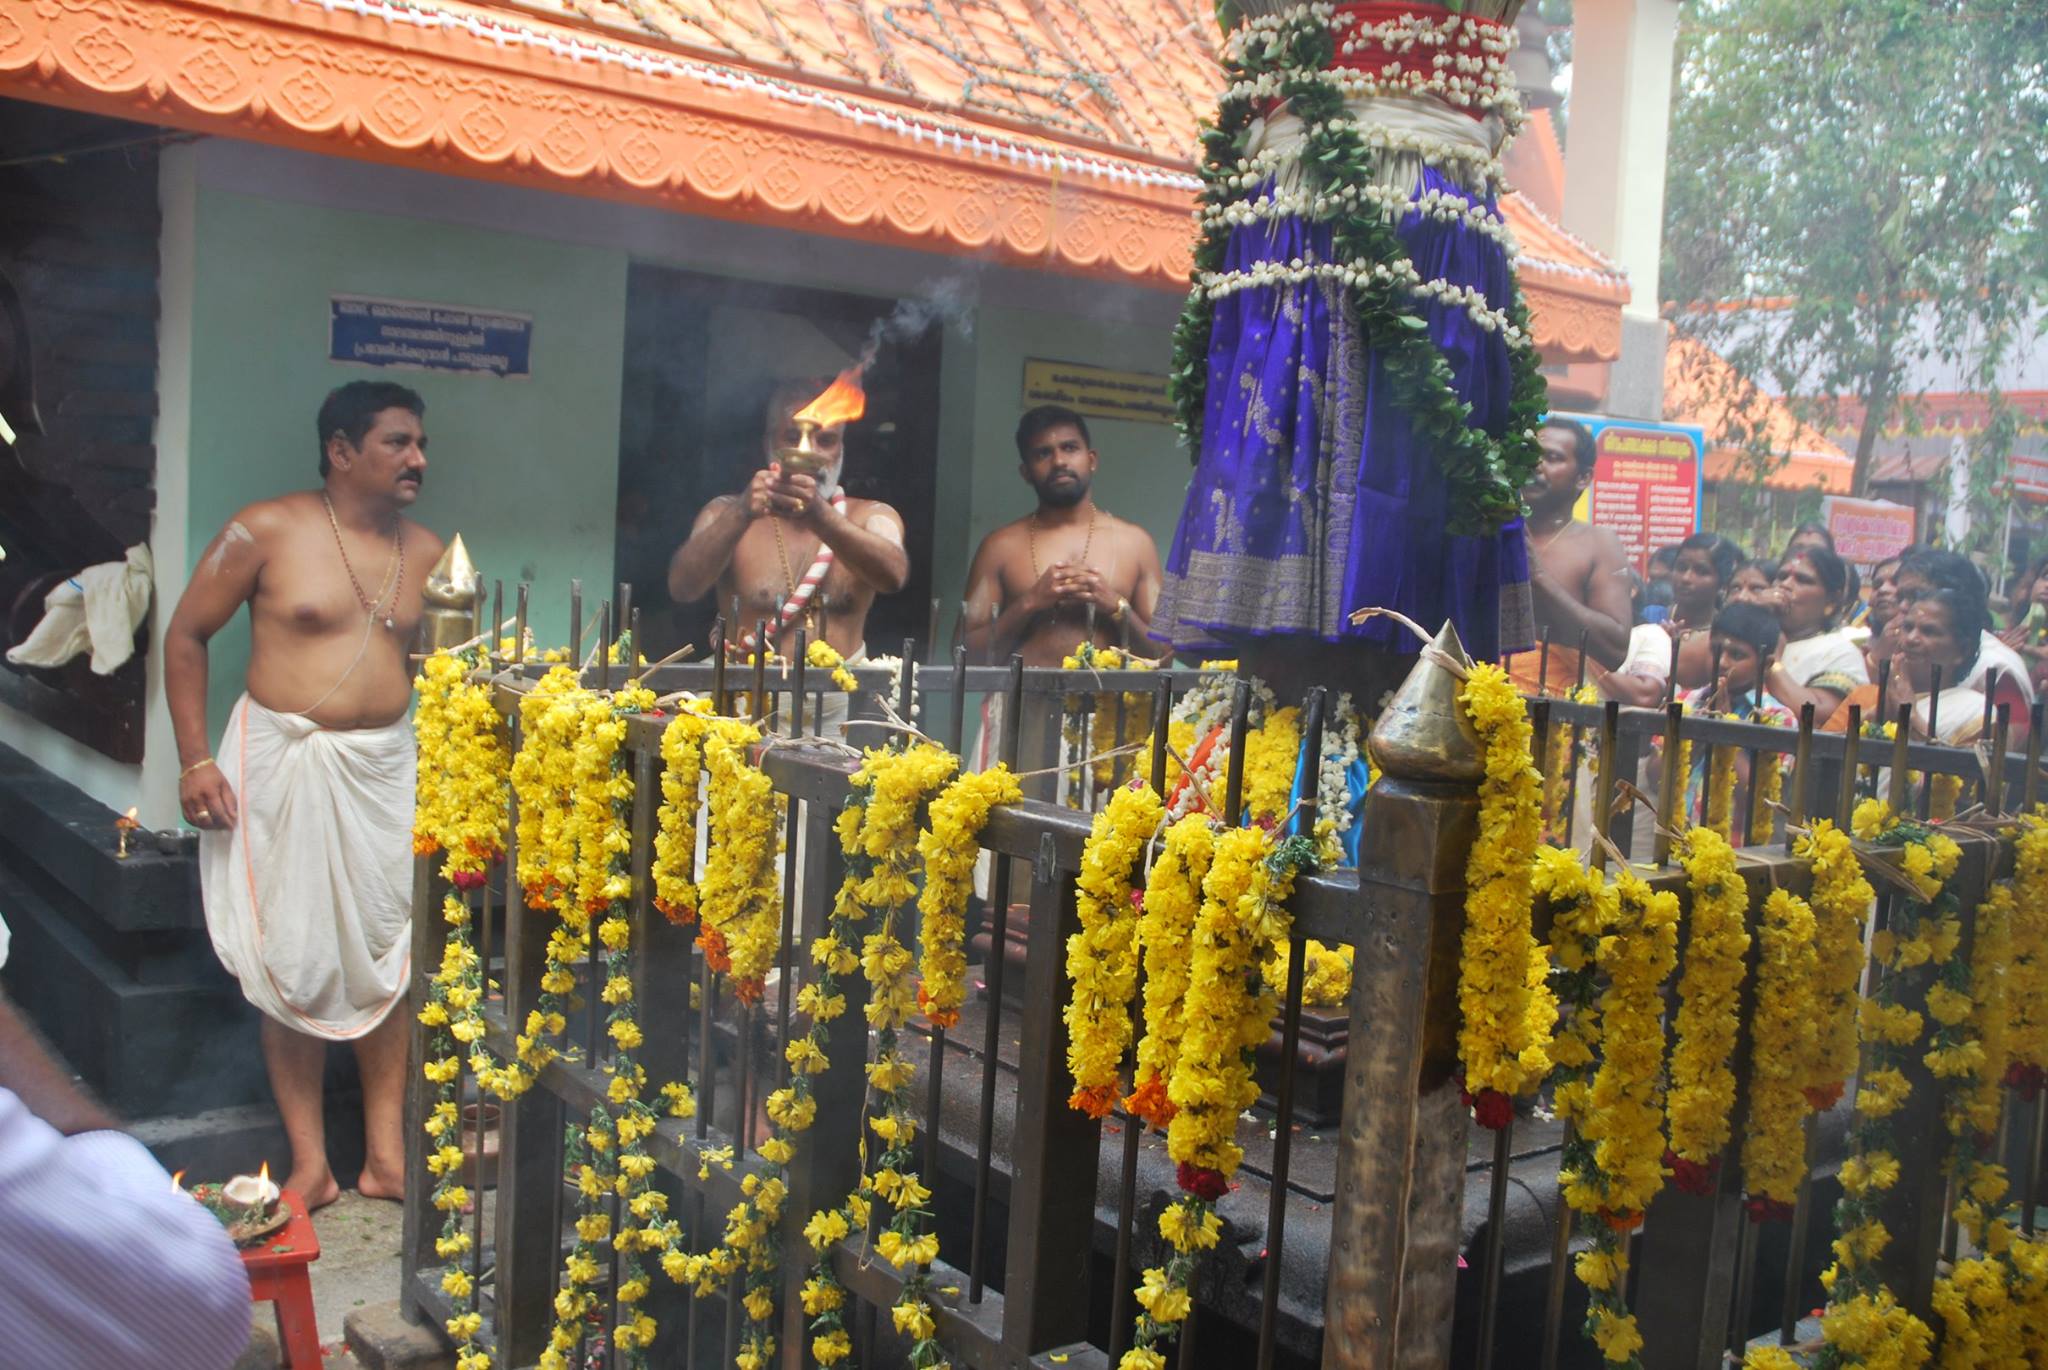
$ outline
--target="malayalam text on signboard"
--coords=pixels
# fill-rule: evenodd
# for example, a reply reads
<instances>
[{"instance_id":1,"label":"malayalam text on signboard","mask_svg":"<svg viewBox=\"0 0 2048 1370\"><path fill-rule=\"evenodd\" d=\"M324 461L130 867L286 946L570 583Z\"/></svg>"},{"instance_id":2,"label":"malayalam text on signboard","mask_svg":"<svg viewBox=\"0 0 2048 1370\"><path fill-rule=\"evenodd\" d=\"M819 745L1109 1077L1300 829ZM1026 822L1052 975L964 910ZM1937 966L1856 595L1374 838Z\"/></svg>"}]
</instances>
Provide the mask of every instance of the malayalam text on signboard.
<instances>
[{"instance_id":1,"label":"malayalam text on signboard","mask_svg":"<svg viewBox=\"0 0 2048 1370\"><path fill-rule=\"evenodd\" d=\"M530 349L533 319L529 315L353 295L336 295L331 300L330 360L379 367L524 377L530 375Z\"/></svg>"},{"instance_id":2,"label":"malayalam text on signboard","mask_svg":"<svg viewBox=\"0 0 2048 1370\"><path fill-rule=\"evenodd\" d=\"M1838 554L1849 563L1868 566L1892 557L1915 541L1916 513L1912 507L1884 501L1835 496L1824 500L1824 517Z\"/></svg>"},{"instance_id":3,"label":"malayalam text on signboard","mask_svg":"<svg viewBox=\"0 0 2048 1370\"><path fill-rule=\"evenodd\" d=\"M1041 359L1025 360L1022 402L1027 407L1045 404L1059 404L1088 417L1171 424L1175 417L1164 374L1122 371L1075 363Z\"/></svg>"},{"instance_id":4,"label":"malayalam text on signboard","mask_svg":"<svg viewBox=\"0 0 2048 1370\"><path fill-rule=\"evenodd\" d=\"M1652 549L1680 542L1697 530L1699 469L1698 449L1688 433L1611 424L1597 434L1594 478L1590 490L1590 522L1612 530L1621 542L1630 564L1642 571Z\"/></svg>"}]
</instances>

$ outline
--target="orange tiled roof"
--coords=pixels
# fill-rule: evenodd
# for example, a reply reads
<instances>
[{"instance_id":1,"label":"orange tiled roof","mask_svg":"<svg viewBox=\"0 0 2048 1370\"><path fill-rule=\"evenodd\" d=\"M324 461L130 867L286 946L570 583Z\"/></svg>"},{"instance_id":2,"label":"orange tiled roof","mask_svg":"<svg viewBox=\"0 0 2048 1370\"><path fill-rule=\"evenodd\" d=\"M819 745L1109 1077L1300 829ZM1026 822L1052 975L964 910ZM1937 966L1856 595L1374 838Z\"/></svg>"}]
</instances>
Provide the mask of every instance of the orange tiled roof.
<instances>
[{"instance_id":1,"label":"orange tiled roof","mask_svg":"<svg viewBox=\"0 0 2048 1370\"><path fill-rule=\"evenodd\" d=\"M1746 445L1738 429L1753 428L1756 440L1783 462L1763 483L1770 488L1789 490L1819 489L1829 494L1847 494L1851 490L1854 459L1812 426L1799 419L1783 401L1763 393L1714 351L1691 339L1674 336L1666 349L1663 411L1667 420L1696 424L1705 431L1707 446L1704 479L1723 480L1735 477Z\"/></svg>"},{"instance_id":2,"label":"orange tiled roof","mask_svg":"<svg viewBox=\"0 0 2048 1370\"><path fill-rule=\"evenodd\" d=\"M568 191L641 200L688 212L995 257L1028 267L1113 276L1167 289L1184 289L1190 262L1195 131L1221 86L1214 21L1200 0L551 0L124 0L119 4L0 5L0 71L16 94L133 119ZM1619 352L1621 286L1614 267L1512 196L1505 209L1521 241L1536 338L1549 360L1612 360Z\"/></svg>"}]
</instances>

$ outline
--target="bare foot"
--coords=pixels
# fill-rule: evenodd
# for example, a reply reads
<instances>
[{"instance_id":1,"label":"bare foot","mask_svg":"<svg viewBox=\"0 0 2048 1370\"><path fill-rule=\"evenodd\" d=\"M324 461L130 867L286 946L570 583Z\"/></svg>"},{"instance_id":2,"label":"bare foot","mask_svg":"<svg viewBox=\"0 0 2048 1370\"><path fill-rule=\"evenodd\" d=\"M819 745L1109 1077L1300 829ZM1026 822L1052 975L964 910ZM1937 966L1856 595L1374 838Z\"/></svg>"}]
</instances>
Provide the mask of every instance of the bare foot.
<instances>
[{"instance_id":1,"label":"bare foot","mask_svg":"<svg viewBox=\"0 0 2048 1370\"><path fill-rule=\"evenodd\" d=\"M340 1195L340 1187L331 1172L323 1168L315 1175L302 1175L296 1172L285 1181L284 1187L298 1195L306 1206L309 1212L322 1208L336 1201Z\"/></svg>"},{"instance_id":2,"label":"bare foot","mask_svg":"<svg viewBox=\"0 0 2048 1370\"><path fill-rule=\"evenodd\" d=\"M365 1167L359 1175L357 1190L363 1197L396 1201L403 1200L404 1194L402 1175L394 1182Z\"/></svg>"}]
</instances>

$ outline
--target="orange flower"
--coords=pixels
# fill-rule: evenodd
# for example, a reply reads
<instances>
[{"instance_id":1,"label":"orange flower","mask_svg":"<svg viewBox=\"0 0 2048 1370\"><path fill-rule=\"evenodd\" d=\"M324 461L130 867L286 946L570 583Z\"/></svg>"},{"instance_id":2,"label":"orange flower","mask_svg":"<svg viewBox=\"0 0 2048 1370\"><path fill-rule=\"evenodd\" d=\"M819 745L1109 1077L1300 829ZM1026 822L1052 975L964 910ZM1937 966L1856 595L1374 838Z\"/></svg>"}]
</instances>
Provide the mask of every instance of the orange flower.
<instances>
[{"instance_id":1,"label":"orange flower","mask_svg":"<svg viewBox=\"0 0 2048 1370\"><path fill-rule=\"evenodd\" d=\"M1163 1129L1168 1126L1176 1110L1169 1098L1164 1082L1157 1075L1148 1075L1125 1101L1125 1106L1136 1116L1142 1119L1156 1129Z\"/></svg>"}]
</instances>

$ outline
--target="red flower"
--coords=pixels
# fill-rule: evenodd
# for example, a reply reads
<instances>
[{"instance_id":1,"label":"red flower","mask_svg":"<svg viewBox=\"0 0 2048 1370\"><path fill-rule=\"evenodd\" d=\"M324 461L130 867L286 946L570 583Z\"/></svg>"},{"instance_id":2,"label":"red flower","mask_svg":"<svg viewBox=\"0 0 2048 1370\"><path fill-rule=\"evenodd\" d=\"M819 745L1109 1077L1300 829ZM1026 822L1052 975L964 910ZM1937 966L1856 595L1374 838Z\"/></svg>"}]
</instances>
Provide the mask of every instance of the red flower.
<instances>
[{"instance_id":1,"label":"red flower","mask_svg":"<svg viewBox=\"0 0 2048 1370\"><path fill-rule=\"evenodd\" d=\"M2024 1099L2031 1101L2037 1097L2044 1085L2044 1072L2040 1066L2015 1062L2008 1066L2004 1079L2005 1084L2019 1091Z\"/></svg>"},{"instance_id":2,"label":"red flower","mask_svg":"<svg viewBox=\"0 0 2048 1370\"><path fill-rule=\"evenodd\" d=\"M1794 1209L1791 1204L1778 1201L1759 1195L1750 1195L1744 1202L1751 1222L1759 1224L1768 1221L1790 1221L1794 1214Z\"/></svg>"},{"instance_id":3,"label":"red flower","mask_svg":"<svg viewBox=\"0 0 2048 1370\"><path fill-rule=\"evenodd\" d=\"M1674 1185L1682 1192L1704 1196L1713 1194L1717 1186L1720 1159L1717 1155L1704 1164L1691 1161L1681 1157L1667 1148L1663 1160L1664 1165L1671 1170Z\"/></svg>"},{"instance_id":4,"label":"red flower","mask_svg":"<svg viewBox=\"0 0 2048 1370\"><path fill-rule=\"evenodd\" d=\"M1825 1085L1807 1087L1802 1090L1811 1110L1817 1113L1825 1112L1834 1107L1844 1093L1845 1085L1844 1081L1835 1081Z\"/></svg>"},{"instance_id":5,"label":"red flower","mask_svg":"<svg viewBox=\"0 0 2048 1370\"><path fill-rule=\"evenodd\" d=\"M1180 1188L1201 1200L1212 1203L1220 1199L1229 1189L1228 1178L1219 1171L1183 1162L1178 1166L1177 1179Z\"/></svg>"},{"instance_id":6,"label":"red flower","mask_svg":"<svg viewBox=\"0 0 2048 1370\"><path fill-rule=\"evenodd\" d=\"M486 882L486 873L482 870L458 870L451 875L450 879L455 888L462 890L473 890L482 888Z\"/></svg>"},{"instance_id":7,"label":"red flower","mask_svg":"<svg viewBox=\"0 0 2048 1370\"><path fill-rule=\"evenodd\" d=\"M1513 1119L1514 1111L1512 1099L1504 1093L1491 1089L1483 1089L1476 1095L1461 1088L1461 1100L1473 1113L1474 1119L1479 1125L1492 1130L1499 1130L1506 1127Z\"/></svg>"}]
</instances>

